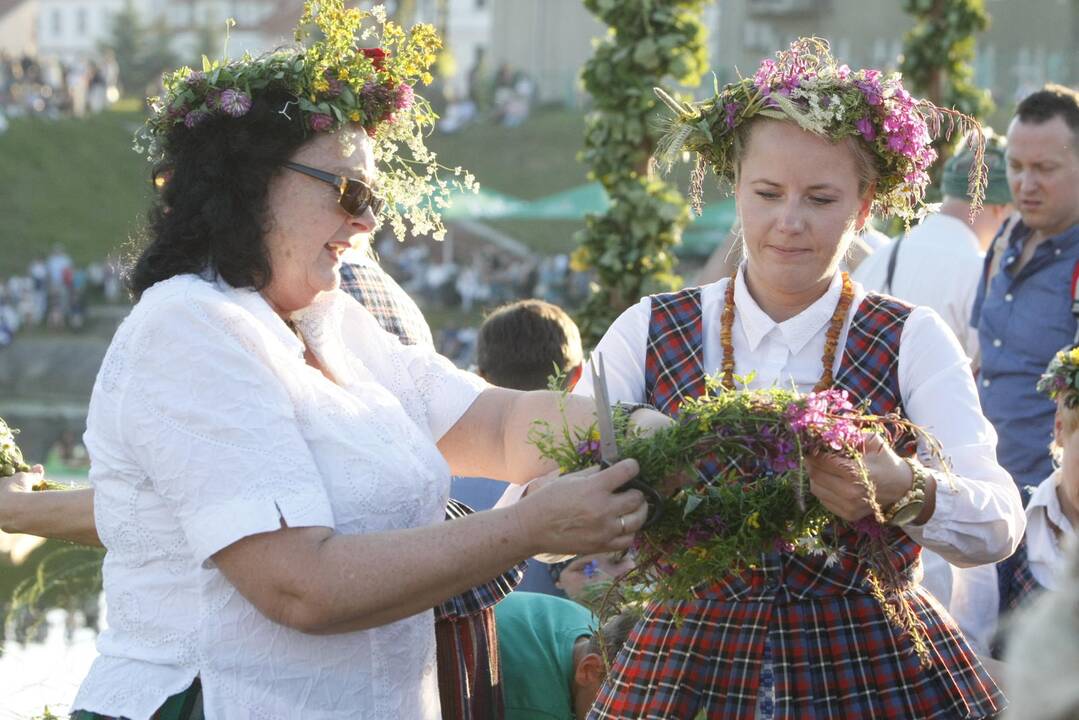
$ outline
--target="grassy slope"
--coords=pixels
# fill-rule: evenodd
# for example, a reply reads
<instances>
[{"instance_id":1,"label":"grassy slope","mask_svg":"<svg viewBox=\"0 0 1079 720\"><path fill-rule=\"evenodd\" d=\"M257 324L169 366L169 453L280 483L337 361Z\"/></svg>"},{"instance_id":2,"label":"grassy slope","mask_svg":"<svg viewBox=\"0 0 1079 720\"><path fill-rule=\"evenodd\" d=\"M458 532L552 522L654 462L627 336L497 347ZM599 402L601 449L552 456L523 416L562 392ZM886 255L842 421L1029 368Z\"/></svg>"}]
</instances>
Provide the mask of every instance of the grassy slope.
<instances>
[{"instance_id":1,"label":"grassy slope","mask_svg":"<svg viewBox=\"0 0 1079 720\"><path fill-rule=\"evenodd\" d=\"M47 253L54 242L62 242L78 264L103 259L107 253L123 249L139 226L149 197L147 162L131 151L131 134L142 119L135 103L127 102L121 109L83 120L47 121L16 119L0 140L0 276L23 272L33 256ZM586 182L586 168L575 159L583 139L583 114L565 110L537 111L525 125L511 129L485 123L474 125L454 135L435 134L429 141L446 165L461 165L473 171L483 186L516 197L533 200ZM543 254L572 250L574 232L584 226L582 221L498 221L490 224Z\"/></svg>"},{"instance_id":2,"label":"grassy slope","mask_svg":"<svg viewBox=\"0 0 1079 720\"><path fill-rule=\"evenodd\" d=\"M33 256L47 253L54 242L63 243L78 264L103 259L106 254L121 249L137 226L149 194L147 162L131 151L131 134L141 121L139 112L119 111L81 120L67 119L56 121L21 119L13 121L8 131L0 137L0 219L0 275L23 273Z\"/></svg>"},{"instance_id":3,"label":"grassy slope","mask_svg":"<svg viewBox=\"0 0 1079 720\"><path fill-rule=\"evenodd\" d=\"M34 255L47 253L54 242L62 242L78 264L99 260L112 251L122 249L139 225L149 197L147 162L131 151L131 134L141 121L139 112L129 108L81 120L66 119L57 121L17 119L0 139L0 276L23 272ZM583 129L581 114L553 111L537 114L533 120L517 130L479 124L455 135L436 135L430 143L448 165L462 165L473 171L484 185L507 194L532 200L585 182L585 170L575 160ZM501 229L543 252L567 249L578 223L502 222Z\"/></svg>"}]
</instances>

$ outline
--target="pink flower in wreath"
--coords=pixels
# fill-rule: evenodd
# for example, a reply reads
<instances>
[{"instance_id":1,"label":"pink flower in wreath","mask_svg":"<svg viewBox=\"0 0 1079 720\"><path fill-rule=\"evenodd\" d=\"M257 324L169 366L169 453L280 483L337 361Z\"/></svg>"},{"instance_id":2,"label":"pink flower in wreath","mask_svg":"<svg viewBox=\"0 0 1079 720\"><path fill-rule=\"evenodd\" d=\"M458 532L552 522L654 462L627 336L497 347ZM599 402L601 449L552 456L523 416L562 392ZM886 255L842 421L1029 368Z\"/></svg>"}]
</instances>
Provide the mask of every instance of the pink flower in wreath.
<instances>
[{"instance_id":1,"label":"pink flower in wreath","mask_svg":"<svg viewBox=\"0 0 1079 720\"><path fill-rule=\"evenodd\" d=\"M333 124L333 119L329 115L321 113L312 114L308 119L309 127L316 132L323 132L329 130Z\"/></svg>"}]
</instances>

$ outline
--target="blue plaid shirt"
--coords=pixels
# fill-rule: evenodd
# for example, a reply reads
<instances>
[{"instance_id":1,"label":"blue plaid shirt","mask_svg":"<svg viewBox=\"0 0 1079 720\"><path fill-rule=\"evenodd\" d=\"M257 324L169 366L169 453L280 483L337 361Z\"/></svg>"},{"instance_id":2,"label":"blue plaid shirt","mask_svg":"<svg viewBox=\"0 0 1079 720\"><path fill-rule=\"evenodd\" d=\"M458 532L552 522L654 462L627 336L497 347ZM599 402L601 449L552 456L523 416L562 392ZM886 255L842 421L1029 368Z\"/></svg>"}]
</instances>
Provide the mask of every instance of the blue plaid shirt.
<instances>
[{"instance_id":1,"label":"blue plaid shirt","mask_svg":"<svg viewBox=\"0 0 1079 720\"><path fill-rule=\"evenodd\" d=\"M398 337L403 344L433 346L432 334L421 310L391 276L383 270L373 258L365 256L358 260L343 262L341 268L341 289L351 295L371 312L382 328Z\"/></svg>"},{"instance_id":2,"label":"blue plaid shirt","mask_svg":"<svg viewBox=\"0 0 1079 720\"><path fill-rule=\"evenodd\" d=\"M999 266L1001 270L992 278L988 290L981 282L974 304L971 323L978 331L982 356L979 389L984 412L999 434L997 457L1020 488L1034 488L1052 473L1053 467L1048 448L1052 435L1055 404L1035 390L1036 383L1057 351L1073 342L1076 331L1076 320L1071 311L1071 283L1074 271L1079 265L1079 224L1046 240L1038 246L1027 264L1016 273L1012 269L1018 264L1025 240L1032 231L1020 222L1013 229ZM984 262L987 273L993 256L991 251Z\"/></svg>"}]
</instances>

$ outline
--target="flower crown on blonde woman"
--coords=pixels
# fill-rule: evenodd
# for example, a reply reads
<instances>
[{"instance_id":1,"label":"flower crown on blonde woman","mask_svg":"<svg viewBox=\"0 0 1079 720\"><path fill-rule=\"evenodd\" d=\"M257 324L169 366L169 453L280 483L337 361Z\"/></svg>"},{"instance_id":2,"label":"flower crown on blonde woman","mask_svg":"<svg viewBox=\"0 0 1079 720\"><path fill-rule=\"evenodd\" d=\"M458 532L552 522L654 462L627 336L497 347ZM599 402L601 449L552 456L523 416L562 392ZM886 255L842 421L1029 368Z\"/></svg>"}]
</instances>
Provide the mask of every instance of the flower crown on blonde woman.
<instances>
[{"instance_id":1,"label":"flower crown on blonde woman","mask_svg":"<svg viewBox=\"0 0 1079 720\"><path fill-rule=\"evenodd\" d=\"M408 32L387 18L385 8L379 4L367 11L344 7L344 0L307 0L295 34L296 46L277 50L255 57L246 54L239 60L211 61L204 56L201 71L183 67L162 77L163 96L149 98L150 117L135 135L135 151L146 154L151 162L169 161L174 133L195 132L212 117L240 118L250 110L253 95L280 88L293 96L278 112L289 120L298 115L311 135L335 131L349 125L362 127L372 139L375 158L380 167L377 192L385 201L383 214L400 240L406 236L405 218L413 235L433 235L440 240L445 233L439 210L447 205L449 188L476 191L478 187L473 176L457 167L448 181L439 177L439 170L447 170L424 144L424 134L438 119L427 101L414 91L416 83L431 83L430 69L443 43L433 25L416 24ZM356 42L375 43L377 47L359 48Z\"/></svg>"},{"instance_id":2,"label":"flower crown on blonde woman","mask_svg":"<svg viewBox=\"0 0 1079 720\"><path fill-rule=\"evenodd\" d=\"M657 147L656 159L667 168L685 149L697 155L690 195L695 211L700 212L704 176L709 166L727 186L733 186L736 166L735 139L738 128L758 116L795 122L801 128L836 142L848 137L861 138L874 153L880 174L876 182L873 209L878 215L895 215L908 222L926 213L925 192L929 182L928 170L938 156L930 142L942 133L949 138L956 129L966 133L974 158L969 177L972 212L980 208L989 173L984 161L984 137L978 121L957 111L940 108L927 101L914 99L903 87L900 74L870 69L852 71L832 58L827 41L817 38L800 38L773 59L764 59L754 76L716 89L714 97L699 103L682 103L658 87L657 96L675 113L665 120L665 133Z\"/></svg>"},{"instance_id":3,"label":"flower crown on blonde woman","mask_svg":"<svg viewBox=\"0 0 1079 720\"><path fill-rule=\"evenodd\" d=\"M1039 380L1036 387L1037 391L1045 394L1053 400L1063 397L1065 406L1070 409L1075 409L1079 404L1079 346L1071 346L1058 351Z\"/></svg>"}]
</instances>

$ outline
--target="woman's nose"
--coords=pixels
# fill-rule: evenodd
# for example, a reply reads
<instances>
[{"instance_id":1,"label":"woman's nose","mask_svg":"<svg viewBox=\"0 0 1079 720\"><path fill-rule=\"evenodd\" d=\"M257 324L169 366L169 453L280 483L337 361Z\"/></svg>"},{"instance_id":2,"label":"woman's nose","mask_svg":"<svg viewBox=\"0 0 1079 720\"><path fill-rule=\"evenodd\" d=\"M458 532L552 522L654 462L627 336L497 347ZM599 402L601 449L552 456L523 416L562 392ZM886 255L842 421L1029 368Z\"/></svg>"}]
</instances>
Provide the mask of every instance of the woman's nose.
<instances>
[{"instance_id":1,"label":"woman's nose","mask_svg":"<svg viewBox=\"0 0 1079 720\"><path fill-rule=\"evenodd\" d=\"M349 216L349 224L357 234L369 234L373 232L378 224L378 220L370 207L367 207L362 214L355 216Z\"/></svg>"},{"instance_id":2,"label":"woman's nose","mask_svg":"<svg viewBox=\"0 0 1079 720\"><path fill-rule=\"evenodd\" d=\"M782 232L790 234L796 234L804 231L805 227L804 218L802 210L797 202L788 202L782 207L777 228Z\"/></svg>"}]
</instances>

